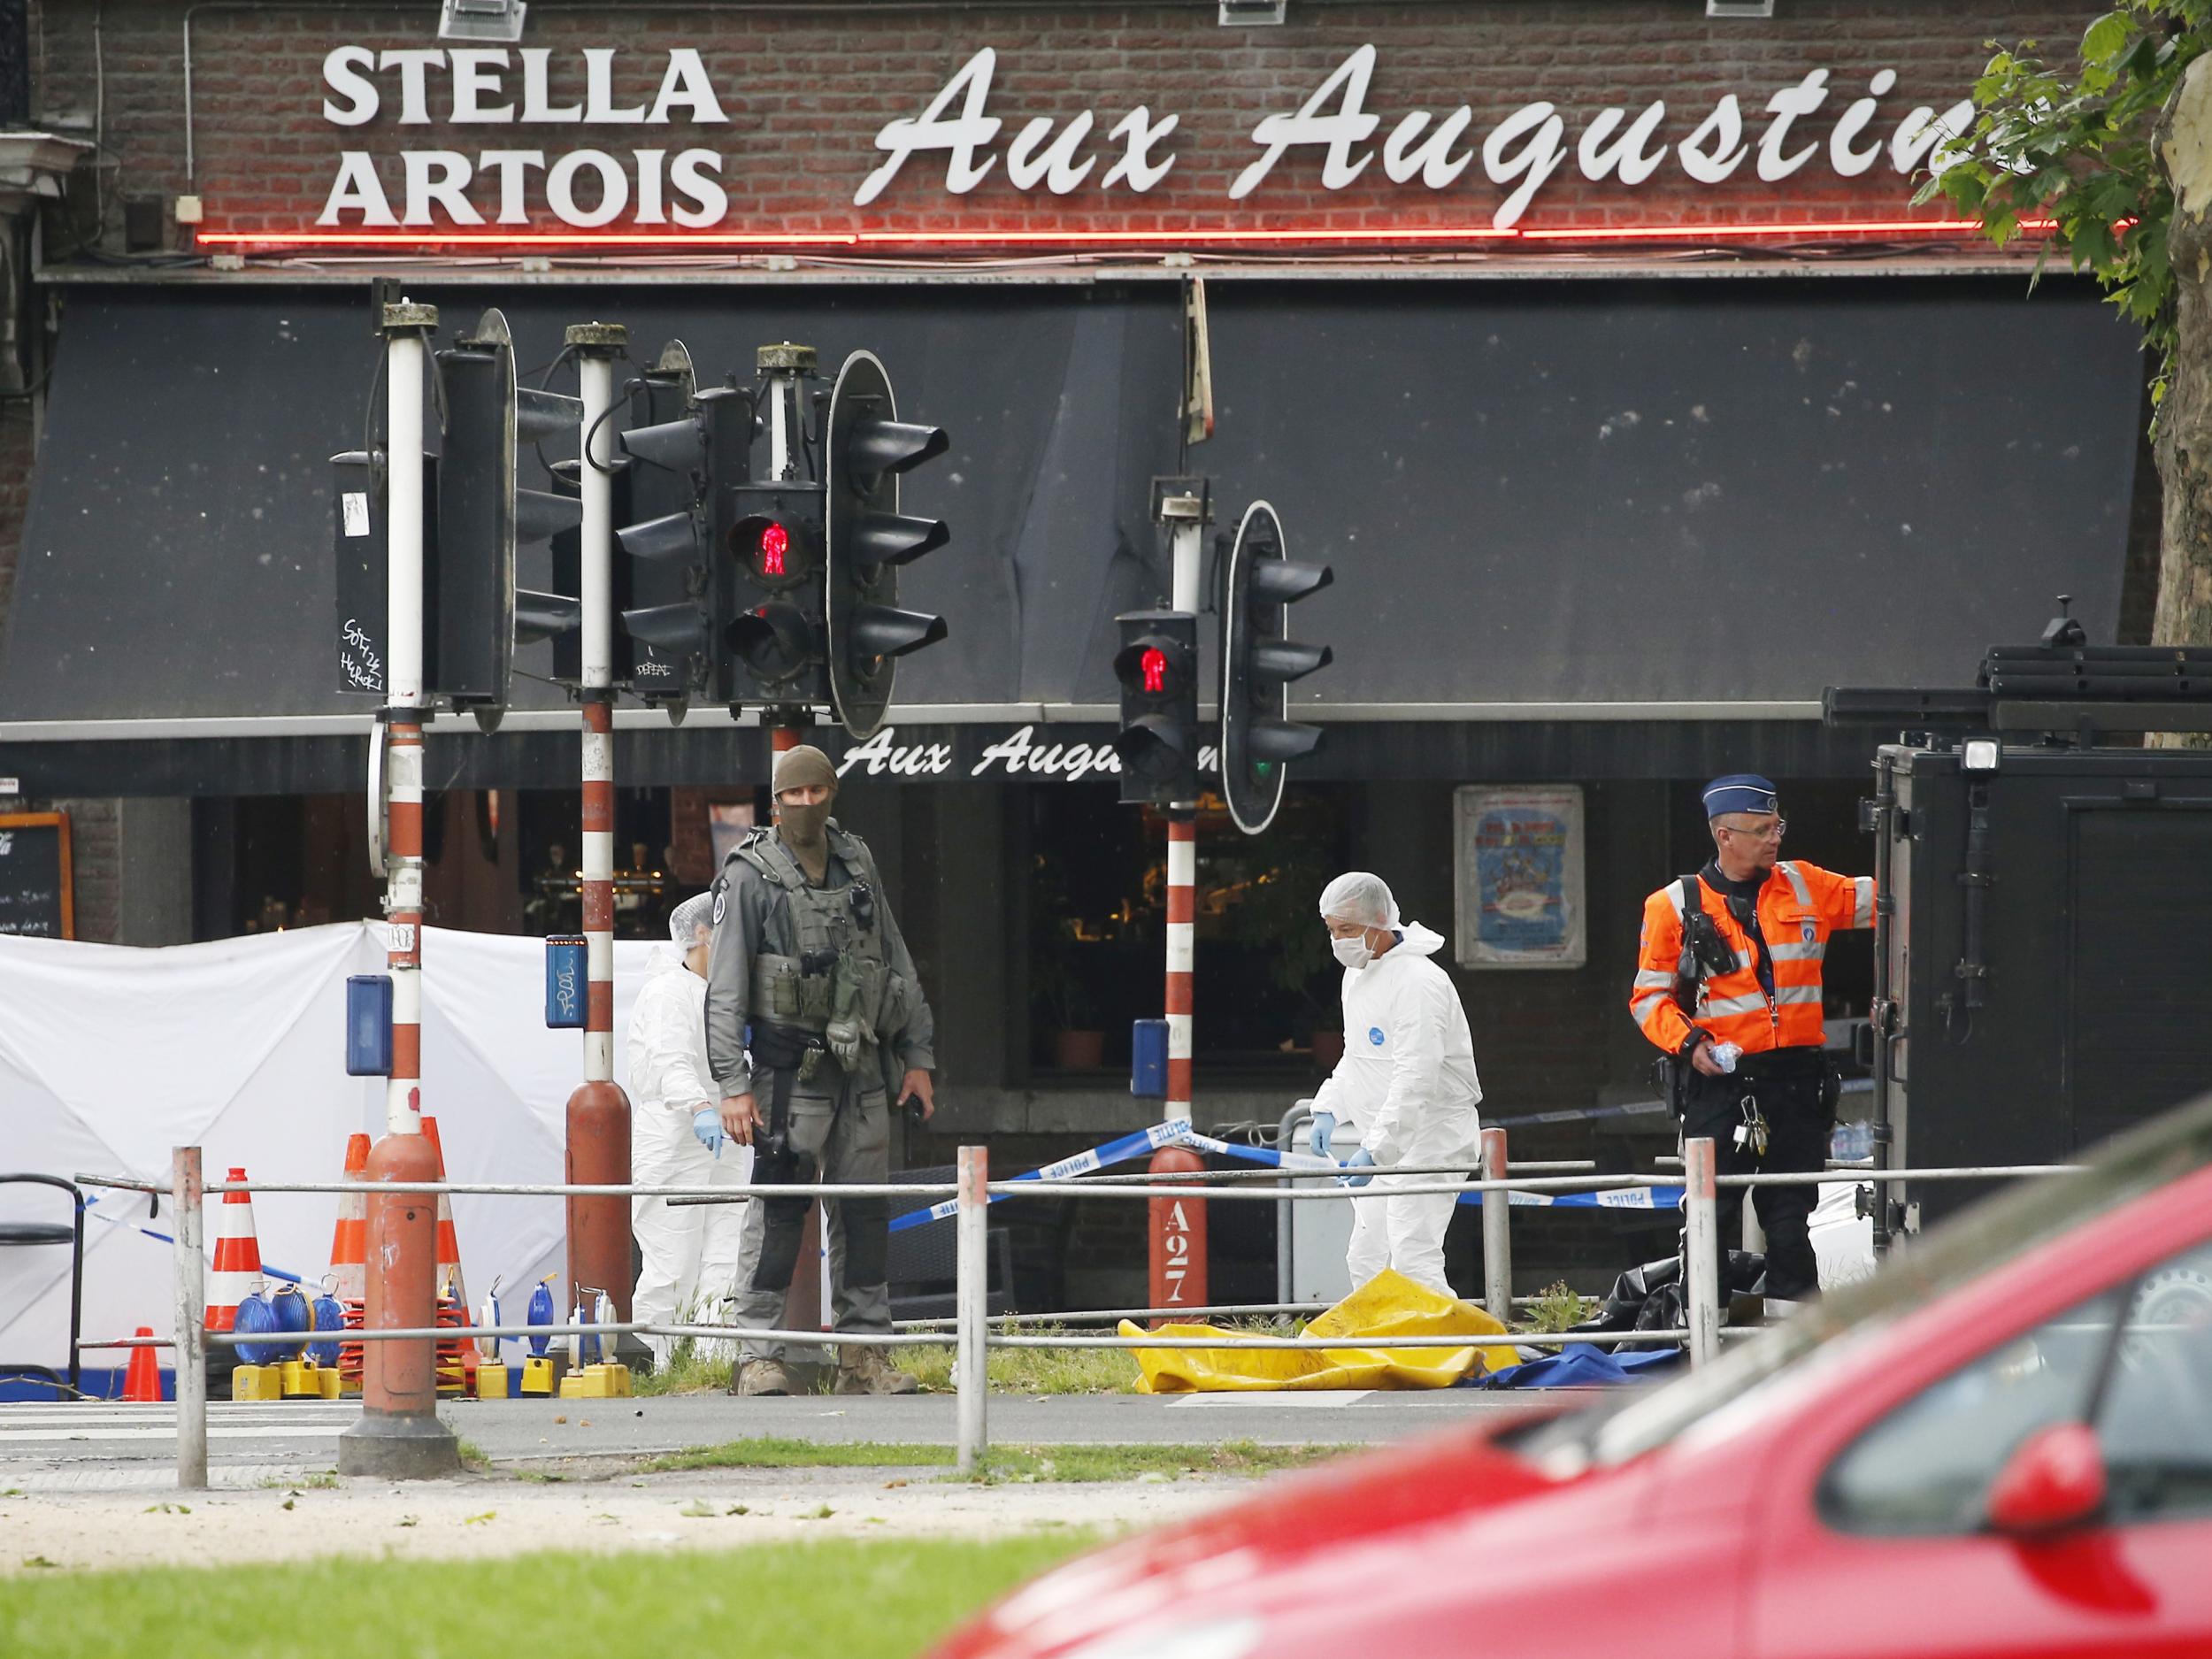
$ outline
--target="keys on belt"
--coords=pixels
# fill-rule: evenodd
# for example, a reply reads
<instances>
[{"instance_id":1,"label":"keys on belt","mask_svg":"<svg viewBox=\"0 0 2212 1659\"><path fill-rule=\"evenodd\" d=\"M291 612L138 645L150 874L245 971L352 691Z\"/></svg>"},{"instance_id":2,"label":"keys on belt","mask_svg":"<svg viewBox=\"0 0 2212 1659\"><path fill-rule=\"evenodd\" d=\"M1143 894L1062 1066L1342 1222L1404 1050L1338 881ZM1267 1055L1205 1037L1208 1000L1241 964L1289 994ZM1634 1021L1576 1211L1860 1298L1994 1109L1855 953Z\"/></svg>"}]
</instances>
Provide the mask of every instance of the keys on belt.
<instances>
[{"instance_id":1,"label":"keys on belt","mask_svg":"<svg viewBox=\"0 0 2212 1659\"><path fill-rule=\"evenodd\" d=\"M1755 1156L1763 1158L1768 1148L1770 1138L1769 1126L1754 1096L1747 1094L1738 1102L1741 1120L1733 1132L1732 1141L1736 1148L1748 1150Z\"/></svg>"}]
</instances>

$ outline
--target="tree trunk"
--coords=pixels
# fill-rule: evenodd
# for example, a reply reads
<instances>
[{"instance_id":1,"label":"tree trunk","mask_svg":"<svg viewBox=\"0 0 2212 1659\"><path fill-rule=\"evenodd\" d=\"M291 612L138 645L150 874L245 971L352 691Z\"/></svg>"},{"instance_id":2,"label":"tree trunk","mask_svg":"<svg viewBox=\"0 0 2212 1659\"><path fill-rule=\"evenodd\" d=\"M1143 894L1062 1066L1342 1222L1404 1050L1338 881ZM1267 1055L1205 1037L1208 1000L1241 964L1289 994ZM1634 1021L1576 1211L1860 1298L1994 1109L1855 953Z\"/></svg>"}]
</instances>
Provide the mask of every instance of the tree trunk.
<instances>
[{"instance_id":1,"label":"tree trunk","mask_svg":"<svg viewBox=\"0 0 2212 1659\"><path fill-rule=\"evenodd\" d=\"M2212 644L2212 56L2192 62L2162 113L2156 132L2157 154L2175 192L2169 248L2176 280L2177 342L2169 388L2160 411L2155 453L2163 492L2161 569L2152 639L2159 644Z\"/></svg>"},{"instance_id":2,"label":"tree trunk","mask_svg":"<svg viewBox=\"0 0 2212 1659\"><path fill-rule=\"evenodd\" d=\"M2159 412L2155 455L2163 495L2159 584L2151 635L2154 644L2212 643L2212 57L2193 61L2161 115L2155 135L2156 152L2175 194L2168 249L2176 279L2177 336L2169 386ZM2203 734L2150 733L2145 741L2154 746L2203 746L2208 740Z\"/></svg>"}]
</instances>

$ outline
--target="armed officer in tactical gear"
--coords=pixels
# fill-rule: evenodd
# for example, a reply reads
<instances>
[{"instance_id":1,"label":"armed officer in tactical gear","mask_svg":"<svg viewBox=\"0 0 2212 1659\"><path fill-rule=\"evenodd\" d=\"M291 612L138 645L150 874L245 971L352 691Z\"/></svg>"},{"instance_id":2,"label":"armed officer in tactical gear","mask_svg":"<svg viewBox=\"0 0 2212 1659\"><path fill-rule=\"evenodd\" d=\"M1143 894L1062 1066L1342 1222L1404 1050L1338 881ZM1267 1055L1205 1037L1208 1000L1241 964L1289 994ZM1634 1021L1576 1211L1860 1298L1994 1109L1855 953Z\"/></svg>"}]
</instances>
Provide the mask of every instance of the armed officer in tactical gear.
<instances>
[{"instance_id":1,"label":"armed officer in tactical gear","mask_svg":"<svg viewBox=\"0 0 2212 1659\"><path fill-rule=\"evenodd\" d=\"M727 856L716 884L705 1016L708 1050L727 1134L755 1150L759 1181L882 1183L888 1181L888 1122L893 1102L918 1098L925 1122L933 1112L933 1019L867 845L829 818L838 782L829 757L810 745L780 754L773 772L777 827L754 830ZM888 1333L887 1209L883 1198L845 1198L827 1202L834 1328L847 1333ZM735 1306L740 1327L774 1328L780 1325L810 1199L795 1196L748 1205ZM837 1392L901 1394L917 1387L877 1347L846 1345L840 1348ZM795 1391L780 1342L744 1341L735 1392L780 1395Z\"/></svg>"}]
</instances>

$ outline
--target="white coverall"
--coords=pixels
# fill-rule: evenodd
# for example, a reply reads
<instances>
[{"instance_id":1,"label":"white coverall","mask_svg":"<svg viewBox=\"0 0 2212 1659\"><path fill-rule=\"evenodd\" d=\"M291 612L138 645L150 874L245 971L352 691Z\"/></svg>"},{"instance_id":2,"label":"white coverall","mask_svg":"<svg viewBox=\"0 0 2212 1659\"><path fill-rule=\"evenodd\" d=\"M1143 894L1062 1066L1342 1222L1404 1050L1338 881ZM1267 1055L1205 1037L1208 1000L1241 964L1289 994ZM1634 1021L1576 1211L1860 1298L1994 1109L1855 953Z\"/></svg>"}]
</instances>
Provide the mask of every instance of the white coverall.
<instances>
[{"instance_id":1,"label":"white coverall","mask_svg":"<svg viewBox=\"0 0 2212 1659\"><path fill-rule=\"evenodd\" d=\"M628 1081L632 1102L633 1179L639 1184L745 1185L749 1179L753 1150L726 1143L715 1156L692 1133L695 1112L718 1105L707 1057L704 1030L705 981L666 947L655 953L633 1009L627 1032ZM719 1322L734 1288L745 1203L672 1206L664 1198L633 1198L633 1227L642 1260L634 1294L634 1317L640 1321ZM674 1341L667 1338L649 1338L658 1367L666 1362Z\"/></svg>"},{"instance_id":2,"label":"white coverall","mask_svg":"<svg viewBox=\"0 0 2212 1659\"><path fill-rule=\"evenodd\" d=\"M1419 924L1405 925L1399 943L1362 968L1346 970L1341 991L1346 1038L1343 1056L1314 1099L1314 1111L1333 1113L1341 1128L1354 1127L1376 1164L1476 1165L1479 1160L1479 1085L1465 1012L1446 972L1430 959L1444 940ZM1393 1186L1447 1179L1447 1176L1397 1177L1378 1172L1354 1205L1354 1225L1346 1259L1356 1290L1386 1267L1447 1294L1455 1294L1445 1275L1443 1244L1457 1199L1453 1193L1387 1196Z\"/></svg>"}]
</instances>

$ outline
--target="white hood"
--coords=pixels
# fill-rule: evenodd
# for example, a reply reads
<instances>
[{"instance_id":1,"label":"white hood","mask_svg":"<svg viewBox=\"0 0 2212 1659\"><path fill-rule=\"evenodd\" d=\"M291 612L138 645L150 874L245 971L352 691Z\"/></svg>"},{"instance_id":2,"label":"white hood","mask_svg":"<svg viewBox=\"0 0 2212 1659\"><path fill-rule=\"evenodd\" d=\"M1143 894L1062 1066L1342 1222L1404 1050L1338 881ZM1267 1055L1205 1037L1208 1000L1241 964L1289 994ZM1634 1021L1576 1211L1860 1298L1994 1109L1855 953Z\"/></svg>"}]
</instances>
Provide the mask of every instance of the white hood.
<instances>
[{"instance_id":1,"label":"white hood","mask_svg":"<svg viewBox=\"0 0 2212 1659\"><path fill-rule=\"evenodd\" d=\"M1402 935L1399 943L1386 956L1402 949L1421 956L1432 956L1445 942L1442 936L1417 922L1404 922L1400 930Z\"/></svg>"}]
</instances>

